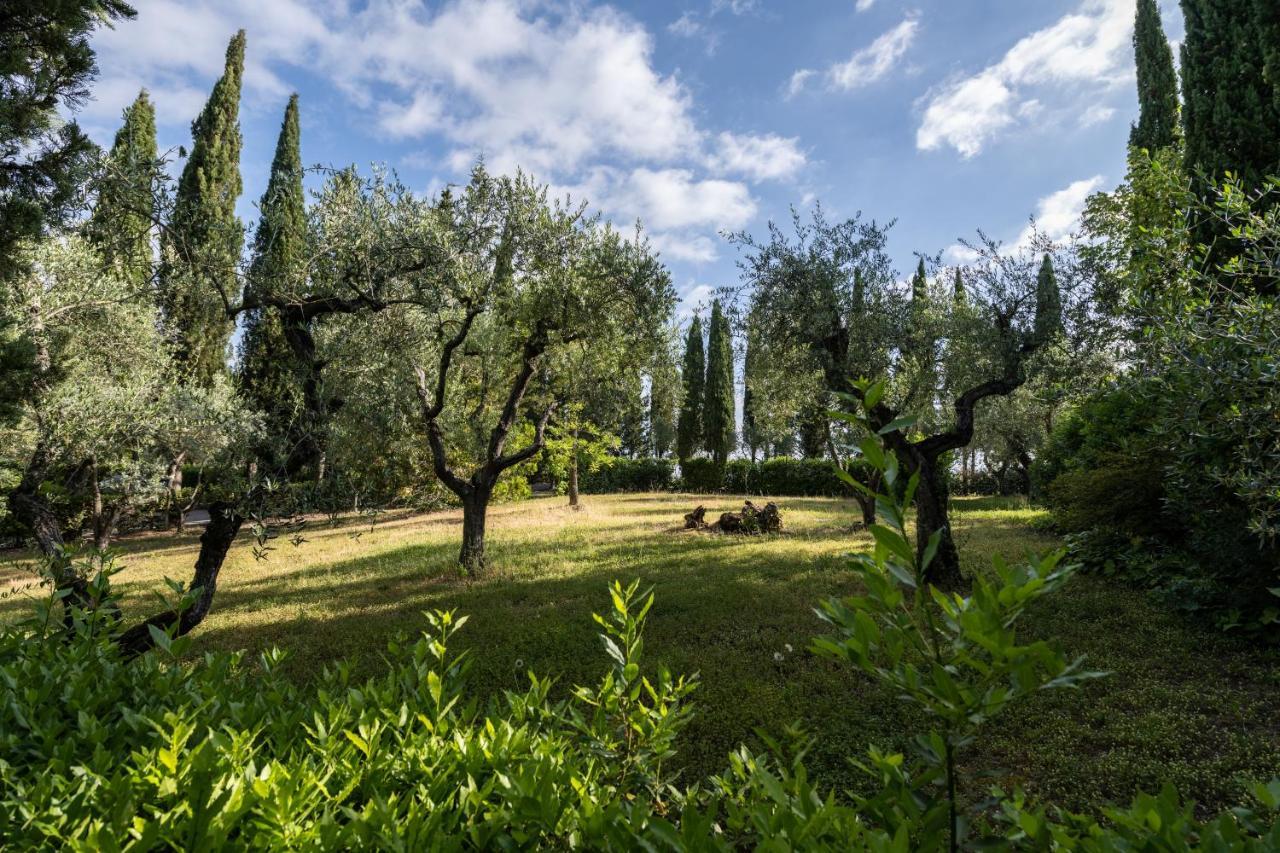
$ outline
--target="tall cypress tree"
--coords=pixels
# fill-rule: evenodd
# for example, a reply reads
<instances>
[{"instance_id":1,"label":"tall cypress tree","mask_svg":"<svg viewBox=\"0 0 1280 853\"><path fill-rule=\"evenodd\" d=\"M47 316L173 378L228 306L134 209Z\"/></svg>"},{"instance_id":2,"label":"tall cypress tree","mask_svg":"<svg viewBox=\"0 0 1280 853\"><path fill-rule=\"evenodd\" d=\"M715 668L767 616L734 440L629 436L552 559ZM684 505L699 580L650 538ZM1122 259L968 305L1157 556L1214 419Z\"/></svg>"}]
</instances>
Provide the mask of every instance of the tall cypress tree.
<instances>
[{"instance_id":1,"label":"tall cypress tree","mask_svg":"<svg viewBox=\"0 0 1280 853\"><path fill-rule=\"evenodd\" d=\"M242 187L239 163L242 141L238 119L245 46L244 30L234 35L227 49L224 74L215 85L207 104L192 125L193 146L179 181L170 226L162 243L162 309L179 367L190 380L206 385L225 368L225 353L232 326L225 313L219 289L231 299L237 291L236 267L243 244L242 224L234 212Z\"/></svg>"},{"instance_id":2,"label":"tall cypress tree","mask_svg":"<svg viewBox=\"0 0 1280 853\"><path fill-rule=\"evenodd\" d=\"M744 388L742 434L742 443L746 447L753 463L762 443L756 426L756 402L753 387L755 379L754 339L755 335L749 328L746 335L746 346L744 358Z\"/></svg>"},{"instance_id":3,"label":"tall cypress tree","mask_svg":"<svg viewBox=\"0 0 1280 853\"><path fill-rule=\"evenodd\" d=\"M955 271L953 290L953 296L954 302L958 305L962 305L966 303L967 297L962 272L958 267Z\"/></svg>"},{"instance_id":4,"label":"tall cypress tree","mask_svg":"<svg viewBox=\"0 0 1280 853\"><path fill-rule=\"evenodd\" d=\"M703 410L706 364L700 320L696 315L690 324L682 367L682 374L684 394L677 426L676 443L677 456L682 461L691 459L702 443L703 429Z\"/></svg>"},{"instance_id":5,"label":"tall cypress tree","mask_svg":"<svg viewBox=\"0 0 1280 853\"><path fill-rule=\"evenodd\" d=\"M155 108L144 88L132 104L123 111L123 125L117 132L106 160L106 170L87 229L88 236L114 265L124 278L139 288L146 286L151 277L153 266L152 233L155 216L153 184L159 173L156 133Z\"/></svg>"},{"instance_id":6,"label":"tall cypress tree","mask_svg":"<svg viewBox=\"0 0 1280 853\"><path fill-rule=\"evenodd\" d=\"M260 455L275 465L287 459L294 448L310 443L321 425L315 422L305 397L306 371L287 339L284 319L275 308L263 307L247 312L241 346L239 376L242 392L265 417L268 442ZM269 182L260 202L261 217L256 231L248 283L249 293L283 295L298 292L303 287L306 228L299 126L298 99L295 93L288 102L274 156Z\"/></svg>"},{"instance_id":7,"label":"tall cypress tree","mask_svg":"<svg viewBox=\"0 0 1280 853\"><path fill-rule=\"evenodd\" d=\"M717 465L723 465L736 444L736 424L734 400L734 379L731 331L727 317L723 313L718 299L713 305L707 348L707 364L703 418L705 447Z\"/></svg>"},{"instance_id":8,"label":"tall cypress tree","mask_svg":"<svg viewBox=\"0 0 1280 853\"><path fill-rule=\"evenodd\" d=\"M1276 34L1276 6L1273 0L1182 0L1186 31L1182 49L1183 117L1185 145L1184 164L1192 179L1220 180L1228 170L1240 178L1247 188L1258 188L1263 177L1280 171L1280 101L1276 88L1280 83L1267 73L1267 56L1274 58L1275 46L1263 42Z\"/></svg>"},{"instance_id":9,"label":"tall cypress tree","mask_svg":"<svg viewBox=\"0 0 1280 853\"><path fill-rule=\"evenodd\" d=\"M1130 146L1152 152L1173 145L1177 138L1179 111L1178 83L1171 50L1162 26L1157 0L1138 0L1133 41L1135 54L1139 111L1138 121L1132 125L1129 140Z\"/></svg>"},{"instance_id":10,"label":"tall cypress tree","mask_svg":"<svg viewBox=\"0 0 1280 853\"><path fill-rule=\"evenodd\" d=\"M679 379L671 353L665 340L655 356L650 372L649 413L649 430L650 444L654 457L665 458L673 449L676 435L678 384Z\"/></svg>"},{"instance_id":11,"label":"tall cypress tree","mask_svg":"<svg viewBox=\"0 0 1280 853\"><path fill-rule=\"evenodd\" d=\"M1036 340L1042 343L1047 341L1062 330L1061 298L1051 258L1046 252L1038 274L1035 306L1034 333Z\"/></svg>"}]
</instances>

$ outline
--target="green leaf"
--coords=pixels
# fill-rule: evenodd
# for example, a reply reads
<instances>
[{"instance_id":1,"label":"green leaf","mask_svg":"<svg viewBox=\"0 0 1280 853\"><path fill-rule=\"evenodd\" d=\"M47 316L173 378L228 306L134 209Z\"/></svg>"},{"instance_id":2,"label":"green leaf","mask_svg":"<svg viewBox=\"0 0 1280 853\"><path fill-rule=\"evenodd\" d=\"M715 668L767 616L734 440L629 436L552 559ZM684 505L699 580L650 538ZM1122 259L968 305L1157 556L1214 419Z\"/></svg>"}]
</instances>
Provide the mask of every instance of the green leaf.
<instances>
[{"instance_id":1,"label":"green leaf","mask_svg":"<svg viewBox=\"0 0 1280 853\"><path fill-rule=\"evenodd\" d=\"M903 416L895 419L881 428L877 432L878 435L886 435L889 433L906 429L914 425L919 419L914 416Z\"/></svg>"}]
</instances>

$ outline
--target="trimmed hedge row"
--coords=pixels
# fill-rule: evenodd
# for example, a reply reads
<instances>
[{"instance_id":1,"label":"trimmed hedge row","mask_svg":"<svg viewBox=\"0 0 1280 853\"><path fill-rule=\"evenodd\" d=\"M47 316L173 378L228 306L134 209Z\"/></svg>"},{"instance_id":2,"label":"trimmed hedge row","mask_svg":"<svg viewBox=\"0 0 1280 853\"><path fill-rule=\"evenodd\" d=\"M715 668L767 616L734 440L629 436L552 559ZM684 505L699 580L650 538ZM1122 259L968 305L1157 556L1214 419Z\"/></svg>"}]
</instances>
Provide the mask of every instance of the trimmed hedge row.
<instances>
[{"instance_id":1,"label":"trimmed hedge row","mask_svg":"<svg viewBox=\"0 0 1280 853\"><path fill-rule=\"evenodd\" d=\"M824 460L778 457L759 462L743 459L732 460L723 466L717 466L711 459L693 459L681 464L681 477L676 477L674 460L643 458L636 459L616 458L583 477L579 489L584 493L636 492L676 490L697 493L726 493L797 496L850 496L853 490L835 476L830 462Z\"/></svg>"}]
</instances>

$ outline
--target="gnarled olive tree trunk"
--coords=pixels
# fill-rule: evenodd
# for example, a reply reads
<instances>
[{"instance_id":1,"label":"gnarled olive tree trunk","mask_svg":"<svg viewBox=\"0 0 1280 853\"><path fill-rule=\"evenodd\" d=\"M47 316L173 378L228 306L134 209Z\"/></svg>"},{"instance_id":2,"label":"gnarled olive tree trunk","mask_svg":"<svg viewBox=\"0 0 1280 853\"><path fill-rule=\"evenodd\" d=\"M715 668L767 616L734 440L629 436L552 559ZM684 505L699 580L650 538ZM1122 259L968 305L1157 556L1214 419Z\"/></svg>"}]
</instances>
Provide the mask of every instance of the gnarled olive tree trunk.
<instances>
[{"instance_id":1,"label":"gnarled olive tree trunk","mask_svg":"<svg viewBox=\"0 0 1280 853\"><path fill-rule=\"evenodd\" d=\"M127 657L134 657L154 648L155 642L151 628L164 632L172 631L175 636L185 635L201 623L211 610L219 576L229 550L241 527L244 519L233 505L217 501L209 507L210 521L200 538L200 548L195 565L193 577L188 589L196 592L194 600L189 607L181 611L170 610L154 615L122 632L117 636L117 643Z\"/></svg>"}]
</instances>

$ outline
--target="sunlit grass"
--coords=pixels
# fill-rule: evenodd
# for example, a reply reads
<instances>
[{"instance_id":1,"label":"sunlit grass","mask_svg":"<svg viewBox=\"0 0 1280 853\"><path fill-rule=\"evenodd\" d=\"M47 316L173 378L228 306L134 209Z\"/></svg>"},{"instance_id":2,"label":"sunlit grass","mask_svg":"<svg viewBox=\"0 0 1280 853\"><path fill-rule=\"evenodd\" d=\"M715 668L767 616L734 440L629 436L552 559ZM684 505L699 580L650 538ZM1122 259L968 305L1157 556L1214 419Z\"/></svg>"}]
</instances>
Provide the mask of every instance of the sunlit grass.
<instances>
[{"instance_id":1,"label":"sunlit grass","mask_svg":"<svg viewBox=\"0 0 1280 853\"><path fill-rule=\"evenodd\" d=\"M691 776L717 771L735 743L753 740L757 726L775 734L797 720L815 737L809 768L831 784L860 785L847 760L873 743L898 749L925 721L864 678L805 652L809 639L822 629L811 608L821 597L857 592L860 584L845 555L871 544L851 503L830 499L781 499L786 530L774 537L734 538L682 530L682 515L701 501L712 515L741 506L738 498L657 494L586 497L580 512L555 497L492 508L489 527L490 574L478 580L459 579L455 562L461 513L389 514L372 526L358 518L312 524L299 548L280 541L266 562L255 561L247 536L234 546L222 574L213 612L196 631L194 651L288 649L290 673L304 680L341 657L363 674L380 669L388 639L420 629L423 609L456 609L472 617L461 636L474 655L470 682L481 697L523 684L526 669L557 677L560 691L597 677L605 664L590 613L603 607L607 582L640 578L657 596L645 646L649 663L702 676L695 719L680 749ZM1070 808L1090 808L1170 779L1212 809L1241 800L1240 774L1268 775L1280 766L1280 735L1273 723L1272 698L1280 684L1277 656L1187 625L1134 590L1082 576L1027 616L1027 634L1059 637L1069 653L1088 653L1090 666L1115 673L1079 692L1045 695L995 721L966 759L970 767L1000 767L1005 777ZM997 554L1011 560L1058 544L1032 526L1039 511L1005 499L957 499L955 533L966 570L983 571ZM129 616L157 609L164 576L187 580L196 549L195 536L147 535L120 542L122 572L115 578ZM26 605L12 600L0 604L0 615L10 619ZM22 585L30 576L12 567L0 580ZM979 797L992 780L976 782L968 794Z\"/></svg>"}]
</instances>

